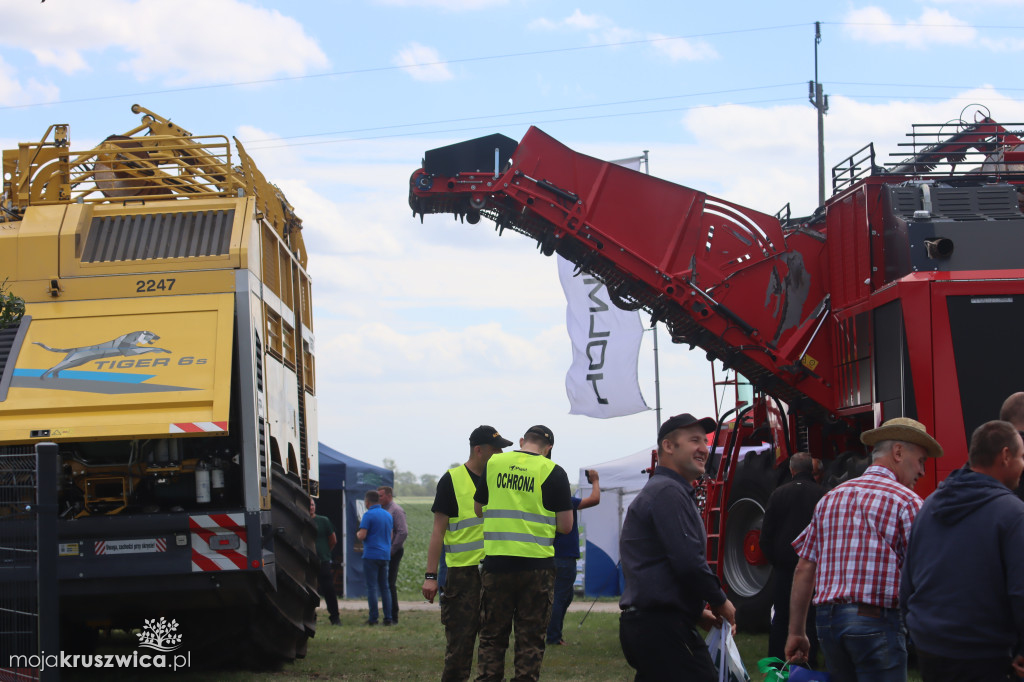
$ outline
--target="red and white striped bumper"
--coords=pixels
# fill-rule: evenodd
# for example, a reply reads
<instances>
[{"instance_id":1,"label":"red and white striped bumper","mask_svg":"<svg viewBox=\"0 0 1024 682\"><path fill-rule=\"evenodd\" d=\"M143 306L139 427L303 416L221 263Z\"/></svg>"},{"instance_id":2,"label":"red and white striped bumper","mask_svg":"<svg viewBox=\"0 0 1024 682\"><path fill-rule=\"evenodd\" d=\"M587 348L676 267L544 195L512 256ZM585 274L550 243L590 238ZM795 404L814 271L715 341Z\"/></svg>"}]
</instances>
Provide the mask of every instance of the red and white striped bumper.
<instances>
[{"instance_id":1,"label":"red and white striped bumper","mask_svg":"<svg viewBox=\"0 0 1024 682\"><path fill-rule=\"evenodd\" d=\"M171 423L169 426L169 433L185 433L222 432L227 431L228 422L223 421L217 422L197 422Z\"/></svg>"}]
</instances>

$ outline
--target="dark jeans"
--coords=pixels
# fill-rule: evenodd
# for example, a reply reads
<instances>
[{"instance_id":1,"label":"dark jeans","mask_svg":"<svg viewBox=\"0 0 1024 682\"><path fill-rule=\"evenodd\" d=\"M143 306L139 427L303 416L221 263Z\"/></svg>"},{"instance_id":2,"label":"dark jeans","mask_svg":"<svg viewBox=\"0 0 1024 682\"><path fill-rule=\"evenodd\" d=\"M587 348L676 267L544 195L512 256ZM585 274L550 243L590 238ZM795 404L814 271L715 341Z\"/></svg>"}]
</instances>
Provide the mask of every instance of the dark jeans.
<instances>
[{"instance_id":1,"label":"dark jeans","mask_svg":"<svg viewBox=\"0 0 1024 682\"><path fill-rule=\"evenodd\" d=\"M319 581L319 591L324 600L332 623L339 622L339 615L338 600L334 584L333 574L330 561L321 561L319 568L318 583Z\"/></svg>"},{"instance_id":2,"label":"dark jeans","mask_svg":"<svg viewBox=\"0 0 1024 682\"><path fill-rule=\"evenodd\" d=\"M1011 660L1007 657L979 659L958 659L934 655L917 649L918 665L924 682L1006 682L1019 679L1011 672Z\"/></svg>"},{"instance_id":3,"label":"dark jeans","mask_svg":"<svg viewBox=\"0 0 1024 682\"><path fill-rule=\"evenodd\" d=\"M383 603L384 620L387 624L391 622L390 615L392 611L391 594L388 585L388 573L389 559L364 559L363 564L366 583L369 612L368 623L377 623L379 615L378 608L378 595Z\"/></svg>"},{"instance_id":4,"label":"dark jeans","mask_svg":"<svg viewBox=\"0 0 1024 682\"><path fill-rule=\"evenodd\" d=\"M404 554L404 546L396 552L392 554L389 564L388 582L392 605L391 615L391 619L394 623L398 621L399 608L396 581L401 560Z\"/></svg>"},{"instance_id":5,"label":"dark jeans","mask_svg":"<svg viewBox=\"0 0 1024 682\"><path fill-rule=\"evenodd\" d=\"M785 647L788 635L791 591L795 567L780 567L774 567L773 607L775 611L771 623L768 644L768 656L785 660ZM809 662L812 668L818 668L818 655L819 645L816 627L815 607L811 605L808 610L805 626L810 643Z\"/></svg>"},{"instance_id":6,"label":"dark jeans","mask_svg":"<svg viewBox=\"0 0 1024 682\"><path fill-rule=\"evenodd\" d=\"M574 586L577 570L576 558L568 557L555 557L556 575L555 573L554 598L550 621L548 625L546 640L548 644L558 644L562 639L562 632L565 614L574 597Z\"/></svg>"},{"instance_id":7,"label":"dark jeans","mask_svg":"<svg viewBox=\"0 0 1024 682\"><path fill-rule=\"evenodd\" d=\"M693 625L677 613L663 612L624 611L620 617L620 643L627 662L636 670L635 682L717 682L718 674L704 640Z\"/></svg>"},{"instance_id":8,"label":"dark jeans","mask_svg":"<svg viewBox=\"0 0 1024 682\"><path fill-rule=\"evenodd\" d=\"M825 662L834 682L905 682L907 678L907 649L902 623L898 609L880 609L854 604L840 604L829 603L817 605L817 628L820 646L825 656Z\"/></svg>"}]
</instances>

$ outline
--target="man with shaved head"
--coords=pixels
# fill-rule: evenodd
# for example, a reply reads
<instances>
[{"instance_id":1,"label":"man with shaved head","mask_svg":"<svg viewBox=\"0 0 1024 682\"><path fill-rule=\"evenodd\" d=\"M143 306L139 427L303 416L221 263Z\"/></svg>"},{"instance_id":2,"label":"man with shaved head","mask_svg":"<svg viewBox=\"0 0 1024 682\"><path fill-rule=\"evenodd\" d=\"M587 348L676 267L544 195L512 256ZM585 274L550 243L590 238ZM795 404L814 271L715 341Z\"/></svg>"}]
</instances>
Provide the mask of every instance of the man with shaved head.
<instances>
[{"instance_id":1,"label":"man with shaved head","mask_svg":"<svg viewBox=\"0 0 1024 682\"><path fill-rule=\"evenodd\" d=\"M1013 424L1005 421L990 421L978 427L972 435L969 450L969 468L955 469L925 502L914 523L901 575L899 604L918 653L919 666L924 682L962 682L966 680L1010 680L1024 674L1024 654L1021 649L1024 625L1024 503L1012 494L1024 471L1024 443ZM955 627L950 624L970 622L969 626Z\"/></svg>"}]
</instances>

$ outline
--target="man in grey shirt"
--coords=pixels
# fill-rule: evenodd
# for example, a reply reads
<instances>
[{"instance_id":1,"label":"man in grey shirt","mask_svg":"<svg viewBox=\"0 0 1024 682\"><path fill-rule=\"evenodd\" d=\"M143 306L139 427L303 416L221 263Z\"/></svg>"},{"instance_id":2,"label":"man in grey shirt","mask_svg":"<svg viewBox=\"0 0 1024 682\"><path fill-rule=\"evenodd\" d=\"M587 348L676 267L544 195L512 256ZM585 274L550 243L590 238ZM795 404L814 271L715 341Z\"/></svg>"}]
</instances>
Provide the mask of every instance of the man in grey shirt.
<instances>
[{"instance_id":1,"label":"man in grey shirt","mask_svg":"<svg viewBox=\"0 0 1024 682\"><path fill-rule=\"evenodd\" d=\"M404 554L404 543L408 535L408 528L406 514L401 506L394 502L392 486L380 486L378 492L382 508L390 513L393 518L394 525L389 566L388 580L391 597L392 609L391 620L393 624L397 624L399 611L396 581L401 560Z\"/></svg>"},{"instance_id":2,"label":"man in grey shirt","mask_svg":"<svg viewBox=\"0 0 1024 682\"><path fill-rule=\"evenodd\" d=\"M727 598L716 575L709 567L706 558L707 535L697 506L693 483L703 475L708 457L706 435L716 428L712 418L697 419L688 413L670 417L658 431L658 465L645 487L629 507L620 536L620 556L626 584L620 602L620 642L627 661L637 672L635 682L649 681L688 680L713 682L719 678L703 638L696 630L697 624L707 630L726 621L735 631L735 608Z\"/></svg>"}]
</instances>

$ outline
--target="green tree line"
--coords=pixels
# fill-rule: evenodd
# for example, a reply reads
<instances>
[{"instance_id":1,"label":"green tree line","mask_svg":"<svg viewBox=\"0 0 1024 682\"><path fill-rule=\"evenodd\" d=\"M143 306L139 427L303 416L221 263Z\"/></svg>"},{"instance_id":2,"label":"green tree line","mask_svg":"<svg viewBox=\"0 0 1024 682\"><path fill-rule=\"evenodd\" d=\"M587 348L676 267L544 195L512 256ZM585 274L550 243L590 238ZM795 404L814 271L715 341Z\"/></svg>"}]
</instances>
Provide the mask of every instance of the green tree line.
<instances>
[{"instance_id":1,"label":"green tree line","mask_svg":"<svg viewBox=\"0 0 1024 682\"><path fill-rule=\"evenodd\" d=\"M437 483L440 476L431 474L418 475L412 472L399 470L395 461L390 458L383 458L384 467L394 472L394 496L399 497L425 496L430 497L434 496ZM453 468L459 464L452 464L447 468Z\"/></svg>"}]
</instances>

